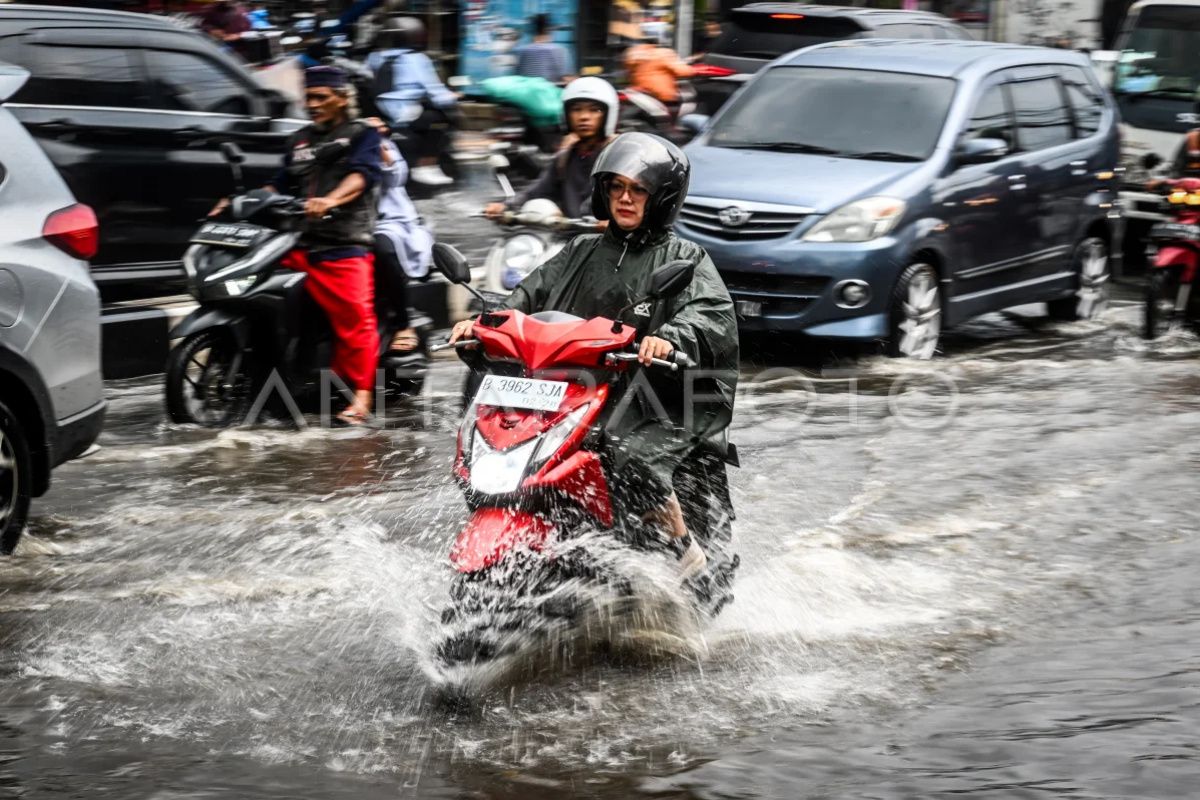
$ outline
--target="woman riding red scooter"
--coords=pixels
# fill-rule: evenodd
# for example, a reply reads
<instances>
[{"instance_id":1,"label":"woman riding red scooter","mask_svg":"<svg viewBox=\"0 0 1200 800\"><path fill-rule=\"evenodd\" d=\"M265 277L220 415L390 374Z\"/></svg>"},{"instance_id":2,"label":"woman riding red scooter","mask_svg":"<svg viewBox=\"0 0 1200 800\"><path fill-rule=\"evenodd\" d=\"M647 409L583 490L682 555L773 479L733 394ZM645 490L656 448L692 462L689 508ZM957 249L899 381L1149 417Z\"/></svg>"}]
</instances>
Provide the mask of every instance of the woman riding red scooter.
<instances>
[{"instance_id":1,"label":"woman riding red scooter","mask_svg":"<svg viewBox=\"0 0 1200 800\"><path fill-rule=\"evenodd\" d=\"M707 254L698 245L678 239L670 230L687 193L691 167L680 149L664 139L643 132L620 135L600 155L593 169L592 212L599 219L612 221L604 234L578 236L559 253L525 278L508 299L507 307L524 312L561 311L584 318L605 317L618 320L623 309L645 295L654 269L681 259L696 264L694 280L683 295L664 304L640 303L630 307L630 323L640 338L639 360L646 366L679 350L700 368L705 378L695 381L690 394L647 371L648 397L640 395L605 423L616 475L627 491L618 490L635 513L647 515L668 531L679 551L681 575L687 577L705 569L706 555L690 534L679 498L699 473L727 499L723 459L727 456L726 429L731 419L737 378L738 340L735 315L729 293ZM450 343L474 336L475 321L462 321L454 328Z\"/></svg>"}]
</instances>

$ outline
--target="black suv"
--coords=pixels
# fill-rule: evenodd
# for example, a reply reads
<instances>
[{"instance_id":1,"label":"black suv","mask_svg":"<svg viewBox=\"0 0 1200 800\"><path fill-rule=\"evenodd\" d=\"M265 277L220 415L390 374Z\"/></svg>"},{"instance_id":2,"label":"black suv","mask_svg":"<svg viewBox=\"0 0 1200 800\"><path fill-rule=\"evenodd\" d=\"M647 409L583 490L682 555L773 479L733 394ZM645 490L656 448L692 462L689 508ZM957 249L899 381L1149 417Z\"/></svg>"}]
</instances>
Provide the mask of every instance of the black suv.
<instances>
[{"instance_id":1,"label":"black suv","mask_svg":"<svg viewBox=\"0 0 1200 800\"><path fill-rule=\"evenodd\" d=\"M938 13L785 3L752 3L733 10L722 24L722 32L695 66L694 86L698 95L699 111L712 116L745 81L770 61L794 50L830 41L855 38L934 39L964 40L972 38L967 31Z\"/></svg>"},{"instance_id":2,"label":"black suv","mask_svg":"<svg viewBox=\"0 0 1200 800\"><path fill-rule=\"evenodd\" d=\"M93 207L99 220L100 247L92 262L92 276L106 299L159 295L184 280L180 261L187 240L216 199L232 190L230 171L219 150L220 140L234 140L246 153L247 185L264 184L278 168L287 135L306 123L282 94L259 86L243 64L206 36L180 28L166 18L112 11L21 5L0 5L0 59L26 68L32 76L6 105L40 144L79 201Z\"/></svg>"}]
</instances>

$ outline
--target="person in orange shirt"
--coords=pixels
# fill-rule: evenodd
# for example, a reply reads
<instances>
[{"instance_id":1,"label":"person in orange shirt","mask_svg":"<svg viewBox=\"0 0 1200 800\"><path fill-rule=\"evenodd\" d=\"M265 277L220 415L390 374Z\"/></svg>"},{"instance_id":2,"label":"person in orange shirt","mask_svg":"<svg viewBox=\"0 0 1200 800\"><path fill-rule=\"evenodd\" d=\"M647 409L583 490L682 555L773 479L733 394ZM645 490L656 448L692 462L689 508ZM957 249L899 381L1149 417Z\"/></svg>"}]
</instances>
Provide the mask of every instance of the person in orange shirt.
<instances>
[{"instance_id":1,"label":"person in orange shirt","mask_svg":"<svg viewBox=\"0 0 1200 800\"><path fill-rule=\"evenodd\" d=\"M668 106L673 112L677 109L680 95L677 82L679 78L687 78L693 75L692 67L680 59L674 50L644 40L640 43L631 46L625 51L624 60L630 86L650 94Z\"/></svg>"}]
</instances>

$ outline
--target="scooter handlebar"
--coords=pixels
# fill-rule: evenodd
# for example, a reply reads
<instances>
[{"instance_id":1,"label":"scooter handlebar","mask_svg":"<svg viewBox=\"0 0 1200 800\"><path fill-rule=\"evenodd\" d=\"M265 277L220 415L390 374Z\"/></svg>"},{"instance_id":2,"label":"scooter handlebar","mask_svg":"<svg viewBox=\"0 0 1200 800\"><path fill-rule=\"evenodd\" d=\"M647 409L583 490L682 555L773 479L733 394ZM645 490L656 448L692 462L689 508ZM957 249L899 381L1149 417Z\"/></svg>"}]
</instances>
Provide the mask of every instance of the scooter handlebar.
<instances>
[{"instance_id":1,"label":"scooter handlebar","mask_svg":"<svg viewBox=\"0 0 1200 800\"><path fill-rule=\"evenodd\" d=\"M652 358L651 365L668 369L673 372L677 371L681 368L691 368L695 366L694 362L685 354L678 350L673 350L666 359ZM620 353L609 353L606 358L607 363L611 365L619 363L629 363L638 361L638 353L622 352Z\"/></svg>"},{"instance_id":2,"label":"scooter handlebar","mask_svg":"<svg viewBox=\"0 0 1200 800\"><path fill-rule=\"evenodd\" d=\"M449 341L433 345L429 348L431 352L437 352L452 348L457 349L476 346L478 345L478 341L474 339L463 339L451 344Z\"/></svg>"}]
</instances>

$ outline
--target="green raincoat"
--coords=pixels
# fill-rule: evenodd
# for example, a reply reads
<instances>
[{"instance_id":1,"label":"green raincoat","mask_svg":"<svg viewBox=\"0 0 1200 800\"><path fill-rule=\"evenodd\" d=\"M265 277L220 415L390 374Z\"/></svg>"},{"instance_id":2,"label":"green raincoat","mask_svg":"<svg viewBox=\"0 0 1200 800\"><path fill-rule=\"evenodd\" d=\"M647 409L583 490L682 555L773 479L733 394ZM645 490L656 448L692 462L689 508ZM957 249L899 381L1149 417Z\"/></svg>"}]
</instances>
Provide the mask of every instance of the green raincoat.
<instances>
[{"instance_id":1,"label":"green raincoat","mask_svg":"<svg viewBox=\"0 0 1200 800\"><path fill-rule=\"evenodd\" d=\"M647 335L659 336L690 357L699 367L674 373L659 369L633 369L625 375L622 398L611 404L606 429L618 470L634 459L667 489L677 468L703 445L725 456L725 431L731 421L738 373L738 336L732 300L711 259L701 247L669 233L638 249L611 227L606 233L576 237L565 248L525 278L508 299L507 306L528 313L553 309L586 318L598 316L613 318L626 305L639 300L638 307L625 313L623 321L638 327L638 340ZM676 259L696 263L694 281L677 297L654 303L639 303L647 294L653 270Z\"/></svg>"}]
</instances>

